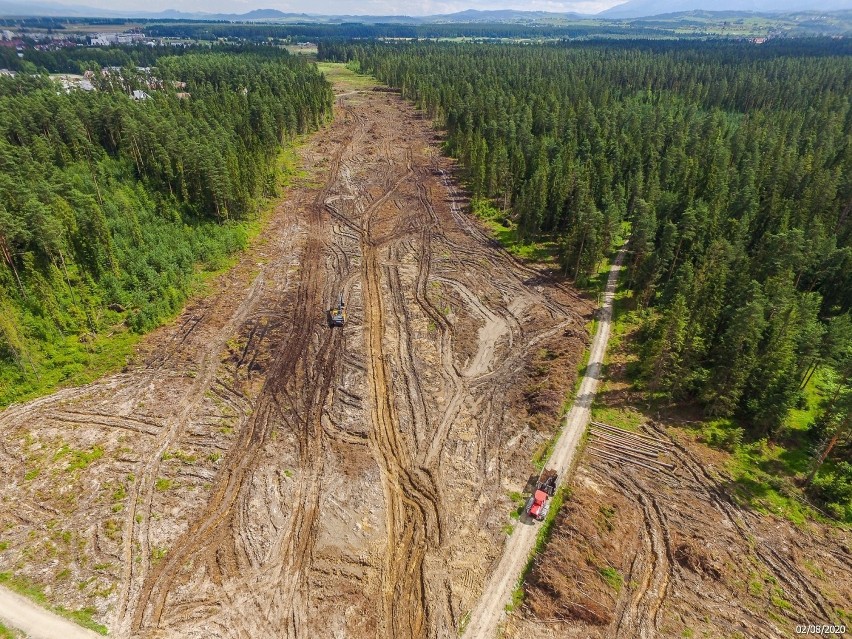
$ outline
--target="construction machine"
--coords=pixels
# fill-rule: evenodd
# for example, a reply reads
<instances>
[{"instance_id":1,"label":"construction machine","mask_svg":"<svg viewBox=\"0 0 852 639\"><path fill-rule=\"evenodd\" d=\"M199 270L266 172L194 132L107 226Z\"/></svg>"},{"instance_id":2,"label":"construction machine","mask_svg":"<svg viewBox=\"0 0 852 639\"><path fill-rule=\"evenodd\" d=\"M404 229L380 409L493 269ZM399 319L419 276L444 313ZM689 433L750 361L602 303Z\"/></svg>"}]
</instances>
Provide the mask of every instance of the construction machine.
<instances>
[{"instance_id":1,"label":"construction machine","mask_svg":"<svg viewBox=\"0 0 852 639\"><path fill-rule=\"evenodd\" d=\"M550 470L546 470L540 476L533 493L527 500L524 511L529 516L539 521L543 520L549 511L551 499L555 493L557 481L557 472Z\"/></svg>"},{"instance_id":2,"label":"construction machine","mask_svg":"<svg viewBox=\"0 0 852 639\"><path fill-rule=\"evenodd\" d=\"M339 299L338 305L328 310L328 323L330 327L344 327L346 320L345 304L343 299L343 295L341 292Z\"/></svg>"}]
</instances>

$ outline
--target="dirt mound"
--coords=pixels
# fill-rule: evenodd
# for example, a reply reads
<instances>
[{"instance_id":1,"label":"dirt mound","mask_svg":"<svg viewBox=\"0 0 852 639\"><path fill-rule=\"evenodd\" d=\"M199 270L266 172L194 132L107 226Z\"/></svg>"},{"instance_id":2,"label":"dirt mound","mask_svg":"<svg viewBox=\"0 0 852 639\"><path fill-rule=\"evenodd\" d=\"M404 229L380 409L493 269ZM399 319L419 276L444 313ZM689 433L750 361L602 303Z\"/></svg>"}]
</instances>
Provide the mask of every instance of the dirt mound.
<instances>
[{"instance_id":1,"label":"dirt mound","mask_svg":"<svg viewBox=\"0 0 852 639\"><path fill-rule=\"evenodd\" d=\"M716 580L722 579L722 570L719 565L719 562L712 558L695 543L689 540L685 540L675 544L674 551L674 557L680 565L689 569L701 575L706 575Z\"/></svg>"}]
</instances>

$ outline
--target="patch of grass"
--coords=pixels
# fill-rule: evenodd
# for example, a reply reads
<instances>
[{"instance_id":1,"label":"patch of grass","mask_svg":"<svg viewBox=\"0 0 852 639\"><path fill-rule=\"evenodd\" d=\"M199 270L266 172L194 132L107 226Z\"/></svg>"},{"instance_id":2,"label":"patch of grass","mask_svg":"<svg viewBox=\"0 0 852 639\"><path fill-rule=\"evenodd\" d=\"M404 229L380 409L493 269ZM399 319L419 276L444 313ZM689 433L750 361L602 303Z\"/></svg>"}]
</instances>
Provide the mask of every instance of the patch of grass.
<instances>
[{"instance_id":1,"label":"patch of grass","mask_svg":"<svg viewBox=\"0 0 852 639\"><path fill-rule=\"evenodd\" d=\"M599 573L610 586L618 593L619 593L623 583L623 576L618 570L611 566L607 566L599 569Z\"/></svg>"},{"instance_id":2,"label":"patch of grass","mask_svg":"<svg viewBox=\"0 0 852 639\"><path fill-rule=\"evenodd\" d=\"M736 450L742 443L744 435L744 430L735 423L732 419L722 418L700 422L700 437L703 442L712 447L732 452Z\"/></svg>"},{"instance_id":3,"label":"patch of grass","mask_svg":"<svg viewBox=\"0 0 852 639\"><path fill-rule=\"evenodd\" d=\"M105 533L108 538L112 540L117 540L120 535L120 525L117 520L109 519L104 523L104 527Z\"/></svg>"},{"instance_id":4,"label":"patch of grass","mask_svg":"<svg viewBox=\"0 0 852 639\"><path fill-rule=\"evenodd\" d=\"M156 480L155 485L155 489L159 491L166 491L173 487L173 481L169 479L160 477Z\"/></svg>"},{"instance_id":5,"label":"patch of grass","mask_svg":"<svg viewBox=\"0 0 852 639\"><path fill-rule=\"evenodd\" d=\"M546 238L533 242L519 236L516 226L513 222L507 219L502 211L495 207L493 203L485 199L476 198L471 201L471 209L474 214L489 230L491 234L509 253L521 259L538 262L555 263L557 246L555 240Z\"/></svg>"},{"instance_id":6,"label":"patch of grass","mask_svg":"<svg viewBox=\"0 0 852 639\"><path fill-rule=\"evenodd\" d=\"M126 497L126 488L123 483L118 483L116 489L113 491L112 496L113 501L123 501Z\"/></svg>"},{"instance_id":7,"label":"patch of grass","mask_svg":"<svg viewBox=\"0 0 852 639\"><path fill-rule=\"evenodd\" d=\"M221 454L218 452L212 452L214 453L210 453L207 457L208 461L214 463L218 462L221 458Z\"/></svg>"},{"instance_id":8,"label":"patch of grass","mask_svg":"<svg viewBox=\"0 0 852 639\"><path fill-rule=\"evenodd\" d=\"M821 579L825 579L826 577L825 572L815 564L809 560L805 559L803 563L810 573Z\"/></svg>"},{"instance_id":9,"label":"patch of grass","mask_svg":"<svg viewBox=\"0 0 852 639\"><path fill-rule=\"evenodd\" d=\"M750 579L748 583L748 593L755 597L760 597L763 593L763 582L757 579Z\"/></svg>"},{"instance_id":10,"label":"patch of grass","mask_svg":"<svg viewBox=\"0 0 852 639\"><path fill-rule=\"evenodd\" d=\"M85 469L88 465L102 457L104 452L103 448L99 446L95 446L88 450L76 450L67 445L63 445L54 455L54 461L68 457L68 464L65 469L67 473L77 470Z\"/></svg>"},{"instance_id":11,"label":"patch of grass","mask_svg":"<svg viewBox=\"0 0 852 639\"><path fill-rule=\"evenodd\" d=\"M641 413L631 407L610 407L593 404L591 411L591 420L604 423L615 427L622 428L626 430L635 431L639 430L640 426L647 421L646 417Z\"/></svg>"},{"instance_id":12,"label":"patch of grass","mask_svg":"<svg viewBox=\"0 0 852 639\"><path fill-rule=\"evenodd\" d=\"M469 611L463 615L459 623L458 630L458 635L461 636L465 633L467 627L471 619L471 612Z\"/></svg>"},{"instance_id":13,"label":"patch of grass","mask_svg":"<svg viewBox=\"0 0 852 639\"><path fill-rule=\"evenodd\" d=\"M27 482L34 479L39 476L40 472L40 469L36 468L25 473L24 478Z\"/></svg>"},{"instance_id":14,"label":"patch of grass","mask_svg":"<svg viewBox=\"0 0 852 639\"><path fill-rule=\"evenodd\" d=\"M26 597L41 606L50 609L58 614L102 635L106 635L108 631L107 627L94 621L93 616L98 613L96 609L88 607L77 610L70 610L60 606L52 606L45 595L42 588L25 577L6 572L0 572L0 583L21 595Z\"/></svg>"},{"instance_id":15,"label":"patch of grass","mask_svg":"<svg viewBox=\"0 0 852 639\"><path fill-rule=\"evenodd\" d=\"M3 542L0 542L0 552L5 551L9 546L9 542L5 541L1 541Z\"/></svg>"},{"instance_id":16,"label":"patch of grass","mask_svg":"<svg viewBox=\"0 0 852 639\"><path fill-rule=\"evenodd\" d=\"M728 468L734 478L731 488L735 497L741 502L756 510L781 516L798 525L803 525L806 520L819 518L818 514L796 498L798 490L792 482L791 477L782 471L783 464L772 463L784 450L764 440L737 446L728 463Z\"/></svg>"},{"instance_id":17,"label":"patch of grass","mask_svg":"<svg viewBox=\"0 0 852 639\"><path fill-rule=\"evenodd\" d=\"M778 608L782 610L792 610L792 604L784 598L783 590L779 588L774 588L770 596L771 603Z\"/></svg>"},{"instance_id":18,"label":"patch of grass","mask_svg":"<svg viewBox=\"0 0 852 639\"><path fill-rule=\"evenodd\" d=\"M155 546L151 546L151 552L150 550L152 563L156 564L160 561L166 556L167 552L167 548Z\"/></svg>"},{"instance_id":19,"label":"patch of grass","mask_svg":"<svg viewBox=\"0 0 852 639\"><path fill-rule=\"evenodd\" d=\"M18 639L24 636L21 632L10 628L6 626L0 621L0 639Z\"/></svg>"},{"instance_id":20,"label":"patch of grass","mask_svg":"<svg viewBox=\"0 0 852 639\"><path fill-rule=\"evenodd\" d=\"M525 576L528 570L525 570L522 577L519 579L518 583L512 593L511 600L505 607L506 612L511 612L521 604L523 603L524 595L523 585Z\"/></svg>"},{"instance_id":21,"label":"patch of grass","mask_svg":"<svg viewBox=\"0 0 852 639\"><path fill-rule=\"evenodd\" d=\"M803 390L801 400L788 414L784 422L784 428L787 434L806 431L819 412L819 407L823 394L822 390L828 379L827 368L818 368Z\"/></svg>"},{"instance_id":22,"label":"patch of grass","mask_svg":"<svg viewBox=\"0 0 852 639\"><path fill-rule=\"evenodd\" d=\"M330 62L317 62L317 67L325 76L328 81L342 89L349 91L354 90L373 89L371 88L378 85L378 83L372 76L359 74L357 64L349 64Z\"/></svg>"},{"instance_id":23,"label":"patch of grass","mask_svg":"<svg viewBox=\"0 0 852 639\"><path fill-rule=\"evenodd\" d=\"M543 470L552 453L556 443L561 434L561 427L559 427L550 439L541 444L534 454L531 460L533 464L539 471Z\"/></svg>"},{"instance_id":24,"label":"patch of grass","mask_svg":"<svg viewBox=\"0 0 852 639\"><path fill-rule=\"evenodd\" d=\"M167 461L171 459L177 459L182 462L186 464L190 464L194 463L198 458L194 455L190 454L178 449L179 450L169 451L165 452L162 457L162 461Z\"/></svg>"},{"instance_id":25,"label":"patch of grass","mask_svg":"<svg viewBox=\"0 0 852 639\"><path fill-rule=\"evenodd\" d=\"M94 621L93 617L98 611L92 607L87 607L76 610L69 610L57 606L56 611L80 625L96 632L102 635L107 635L108 631L107 627Z\"/></svg>"},{"instance_id":26,"label":"patch of grass","mask_svg":"<svg viewBox=\"0 0 852 639\"><path fill-rule=\"evenodd\" d=\"M514 520L519 520L521 515L523 512L526 502L526 497L521 493L516 491L512 491L507 494L513 504L514 508L510 513L510 517Z\"/></svg>"},{"instance_id":27,"label":"patch of grass","mask_svg":"<svg viewBox=\"0 0 852 639\"><path fill-rule=\"evenodd\" d=\"M510 523L506 523L502 528L502 531L508 536L509 536L513 533L515 529L515 525Z\"/></svg>"},{"instance_id":28,"label":"patch of grass","mask_svg":"<svg viewBox=\"0 0 852 639\"><path fill-rule=\"evenodd\" d=\"M613 507L600 506L599 509L602 519L600 523L601 528L608 532L612 532L614 528L613 520L615 516L616 512L615 508Z\"/></svg>"}]
</instances>

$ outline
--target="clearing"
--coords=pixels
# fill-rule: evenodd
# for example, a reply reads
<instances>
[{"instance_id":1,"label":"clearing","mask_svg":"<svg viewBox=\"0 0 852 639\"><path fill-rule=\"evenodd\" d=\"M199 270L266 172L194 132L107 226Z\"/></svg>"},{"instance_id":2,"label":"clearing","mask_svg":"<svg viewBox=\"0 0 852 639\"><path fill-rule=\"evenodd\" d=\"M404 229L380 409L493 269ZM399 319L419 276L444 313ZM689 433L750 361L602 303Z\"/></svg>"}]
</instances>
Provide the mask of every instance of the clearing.
<instances>
[{"instance_id":1,"label":"clearing","mask_svg":"<svg viewBox=\"0 0 852 639\"><path fill-rule=\"evenodd\" d=\"M115 637L455 637L500 553L513 504L508 494L521 491L533 469L528 451L546 448L588 336L583 327L592 305L546 273L517 263L467 217L465 196L454 188L452 162L440 156L438 135L409 104L336 66L334 77L337 99L335 124L309 138L299 150L302 177L293 185L266 229L233 269L214 282L210 296L190 304L177 321L145 338L134 361L120 373L0 412L0 491L0 570L42 591L50 603L89 614ZM329 329L325 314L343 294L348 317L344 328Z\"/></svg>"}]
</instances>

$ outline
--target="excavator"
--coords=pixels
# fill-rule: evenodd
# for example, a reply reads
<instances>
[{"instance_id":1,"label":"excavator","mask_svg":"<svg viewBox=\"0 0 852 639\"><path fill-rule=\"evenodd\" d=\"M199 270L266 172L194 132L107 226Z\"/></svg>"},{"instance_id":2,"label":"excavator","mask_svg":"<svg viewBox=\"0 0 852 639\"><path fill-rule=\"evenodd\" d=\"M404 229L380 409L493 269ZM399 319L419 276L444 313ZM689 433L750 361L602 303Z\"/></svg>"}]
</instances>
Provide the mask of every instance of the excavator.
<instances>
[{"instance_id":1,"label":"excavator","mask_svg":"<svg viewBox=\"0 0 852 639\"><path fill-rule=\"evenodd\" d=\"M339 299L338 305L328 310L328 321L329 327L344 327L346 320L345 304L343 299L343 295L341 292Z\"/></svg>"}]
</instances>

